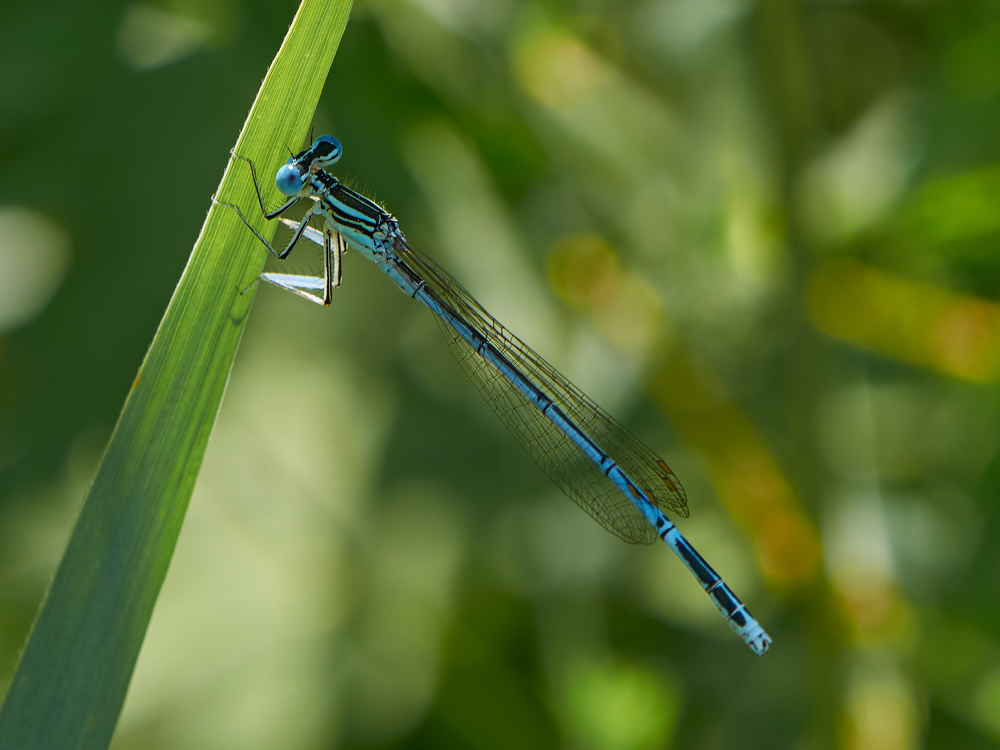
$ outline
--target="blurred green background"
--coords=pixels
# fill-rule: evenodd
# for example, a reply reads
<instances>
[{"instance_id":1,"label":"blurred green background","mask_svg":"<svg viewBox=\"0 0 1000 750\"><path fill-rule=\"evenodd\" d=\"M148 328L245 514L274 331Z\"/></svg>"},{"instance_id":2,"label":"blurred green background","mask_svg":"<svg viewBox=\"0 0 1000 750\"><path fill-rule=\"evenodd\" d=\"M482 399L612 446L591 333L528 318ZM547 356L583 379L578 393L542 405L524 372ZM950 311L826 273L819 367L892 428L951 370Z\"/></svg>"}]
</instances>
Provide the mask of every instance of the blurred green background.
<instances>
[{"instance_id":1,"label":"blurred green background","mask_svg":"<svg viewBox=\"0 0 1000 750\"><path fill-rule=\"evenodd\" d=\"M695 582L665 546L629 547L602 530L547 481L467 384L430 315L354 254L345 259L344 283L327 311L269 287L260 290L170 572L153 616L114 748L553 748L982 748L1000 746L1000 483L998 394L1000 346L1000 4L995 0L836 2L832 0L358 0L316 116L316 132L339 136L346 149L336 174L390 208L411 241L449 269L497 317L668 460L687 488L693 515L680 526L775 638L771 655L758 660L728 630ZM9 675L106 440L192 246L254 94L296 8L289 0L170 0L157 4L55 2L5 4L0 25L0 672ZM293 272L319 272L319 256L300 248L285 265Z\"/></svg>"}]
</instances>

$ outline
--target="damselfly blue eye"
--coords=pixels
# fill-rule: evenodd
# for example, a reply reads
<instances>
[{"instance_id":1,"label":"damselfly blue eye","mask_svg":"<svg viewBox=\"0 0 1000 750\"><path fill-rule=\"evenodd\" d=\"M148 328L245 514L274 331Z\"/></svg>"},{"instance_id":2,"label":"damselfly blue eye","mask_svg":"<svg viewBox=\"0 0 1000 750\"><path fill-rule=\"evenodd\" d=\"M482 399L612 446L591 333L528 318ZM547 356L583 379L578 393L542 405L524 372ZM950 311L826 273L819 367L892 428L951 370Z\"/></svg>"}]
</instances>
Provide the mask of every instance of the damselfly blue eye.
<instances>
[{"instance_id":1,"label":"damselfly blue eye","mask_svg":"<svg viewBox=\"0 0 1000 750\"><path fill-rule=\"evenodd\" d=\"M343 149L339 141L335 138L331 136L320 136L313 143L309 151L314 163L321 167L325 167L336 162L342 154Z\"/></svg>"},{"instance_id":2,"label":"damselfly blue eye","mask_svg":"<svg viewBox=\"0 0 1000 750\"><path fill-rule=\"evenodd\" d=\"M278 189L282 194L290 197L298 194L303 188L304 183L302 177L296 164L290 159L288 163L281 167L277 172L275 181Z\"/></svg>"}]
</instances>

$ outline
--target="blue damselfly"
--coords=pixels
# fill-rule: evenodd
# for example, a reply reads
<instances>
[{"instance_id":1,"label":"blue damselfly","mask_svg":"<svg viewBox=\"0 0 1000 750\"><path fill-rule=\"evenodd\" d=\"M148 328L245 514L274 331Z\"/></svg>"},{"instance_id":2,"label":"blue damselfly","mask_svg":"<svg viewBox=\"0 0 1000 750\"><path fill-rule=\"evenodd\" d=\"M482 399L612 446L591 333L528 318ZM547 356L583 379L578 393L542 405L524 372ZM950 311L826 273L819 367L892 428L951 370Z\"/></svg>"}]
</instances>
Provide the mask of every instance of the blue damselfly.
<instances>
[{"instance_id":1,"label":"blue damselfly","mask_svg":"<svg viewBox=\"0 0 1000 750\"><path fill-rule=\"evenodd\" d=\"M326 306L341 280L341 256L349 246L371 261L404 292L432 310L464 370L505 426L554 483L605 528L628 543L651 543L658 537L669 545L702 586L732 629L759 655L766 654L772 640L725 583L664 515L667 510L688 517L685 491L665 462L483 309L464 288L441 267L408 245L395 218L376 204L342 184L324 169L339 160L343 148L334 137L321 136L307 149L291 157L277 172L276 186L288 199L273 212L265 208L253 163L233 153L234 157L249 162L260 207L268 220L278 217L304 197L314 201L300 221L281 220L293 229L293 236L282 251L276 251L248 222L238 207L228 204L266 247L280 259L285 259L303 236L323 246L324 278L264 272L260 279ZM322 232L307 225L314 215L326 219Z\"/></svg>"}]
</instances>

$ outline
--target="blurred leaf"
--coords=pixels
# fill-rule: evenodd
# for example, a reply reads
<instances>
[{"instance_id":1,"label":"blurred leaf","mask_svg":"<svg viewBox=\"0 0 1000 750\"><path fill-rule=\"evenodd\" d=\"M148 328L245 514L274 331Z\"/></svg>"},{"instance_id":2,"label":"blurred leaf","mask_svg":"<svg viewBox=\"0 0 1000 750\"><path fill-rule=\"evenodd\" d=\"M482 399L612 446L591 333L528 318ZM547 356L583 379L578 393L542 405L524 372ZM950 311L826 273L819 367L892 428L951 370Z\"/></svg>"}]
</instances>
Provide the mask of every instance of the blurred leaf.
<instances>
[{"instance_id":1,"label":"blurred leaf","mask_svg":"<svg viewBox=\"0 0 1000 750\"><path fill-rule=\"evenodd\" d=\"M960 241L995 232L1000 228L1000 165L991 164L965 173L929 181L920 190L914 211L916 225L929 240L940 243Z\"/></svg>"},{"instance_id":2,"label":"blurred leaf","mask_svg":"<svg viewBox=\"0 0 1000 750\"><path fill-rule=\"evenodd\" d=\"M977 499L982 515L982 545L968 569L974 573L963 578L961 584L957 586L952 598L969 617L995 639L1000 639L1000 611L996 606L994 593L1000 586L1000 453L997 453L984 473L977 492Z\"/></svg>"},{"instance_id":3,"label":"blurred leaf","mask_svg":"<svg viewBox=\"0 0 1000 750\"><path fill-rule=\"evenodd\" d=\"M229 208L213 206L178 286L135 382L82 508L72 536L0 710L0 748L106 748L110 743L152 610L165 575L229 375L253 296L237 294L258 276L266 253ZM307 129L352 7L350 0L304 0L267 75L237 143L236 152L264 165L278 162L285 144L300 142ZM262 232L265 223L257 210L246 164L231 160L218 190L221 199L244 206Z\"/></svg>"}]
</instances>

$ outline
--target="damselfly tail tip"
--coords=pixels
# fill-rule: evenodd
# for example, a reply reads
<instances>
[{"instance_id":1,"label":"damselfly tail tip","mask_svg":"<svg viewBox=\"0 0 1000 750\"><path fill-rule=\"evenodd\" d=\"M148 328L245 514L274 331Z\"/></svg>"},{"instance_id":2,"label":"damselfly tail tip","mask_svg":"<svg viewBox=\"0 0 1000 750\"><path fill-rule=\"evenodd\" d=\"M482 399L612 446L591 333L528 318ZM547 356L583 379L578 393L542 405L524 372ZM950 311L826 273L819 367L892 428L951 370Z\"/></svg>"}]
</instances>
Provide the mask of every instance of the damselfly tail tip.
<instances>
[{"instance_id":1,"label":"damselfly tail tip","mask_svg":"<svg viewBox=\"0 0 1000 750\"><path fill-rule=\"evenodd\" d=\"M768 653L772 640L757 621L750 614L741 603L739 609L727 618L727 622L732 630L736 633L753 652L760 656L764 656Z\"/></svg>"},{"instance_id":2,"label":"damselfly tail tip","mask_svg":"<svg viewBox=\"0 0 1000 750\"><path fill-rule=\"evenodd\" d=\"M756 629L745 636L745 642L753 652L760 656L764 656L768 653L772 640L764 630L758 624Z\"/></svg>"}]
</instances>

